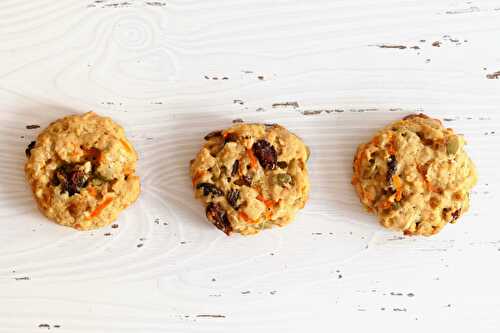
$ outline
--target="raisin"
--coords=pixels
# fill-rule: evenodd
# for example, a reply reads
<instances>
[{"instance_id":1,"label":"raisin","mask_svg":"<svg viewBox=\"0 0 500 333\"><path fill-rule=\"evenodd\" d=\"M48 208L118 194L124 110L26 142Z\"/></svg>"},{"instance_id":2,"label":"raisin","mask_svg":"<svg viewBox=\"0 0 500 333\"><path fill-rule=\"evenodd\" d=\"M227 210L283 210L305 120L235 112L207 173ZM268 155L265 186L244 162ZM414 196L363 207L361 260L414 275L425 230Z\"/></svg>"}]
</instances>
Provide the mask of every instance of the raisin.
<instances>
[{"instance_id":1,"label":"raisin","mask_svg":"<svg viewBox=\"0 0 500 333\"><path fill-rule=\"evenodd\" d=\"M234 133L226 133L225 138L225 143L232 142L236 142L238 139L238 135Z\"/></svg>"},{"instance_id":2,"label":"raisin","mask_svg":"<svg viewBox=\"0 0 500 333\"><path fill-rule=\"evenodd\" d=\"M460 216L461 212L461 209L459 209L455 211L451 214L452 216L452 223L456 221Z\"/></svg>"},{"instance_id":3,"label":"raisin","mask_svg":"<svg viewBox=\"0 0 500 333\"><path fill-rule=\"evenodd\" d=\"M387 167L388 169L386 177L386 181L389 182L391 181L392 177L396 172L397 168L397 163L395 155L390 155L389 159L387 161Z\"/></svg>"},{"instance_id":4,"label":"raisin","mask_svg":"<svg viewBox=\"0 0 500 333\"><path fill-rule=\"evenodd\" d=\"M229 191L226 198L231 206L236 209L238 209L237 202L239 198L240 194L240 193L237 189L233 189Z\"/></svg>"},{"instance_id":5,"label":"raisin","mask_svg":"<svg viewBox=\"0 0 500 333\"><path fill-rule=\"evenodd\" d=\"M235 160L232 167L231 176L234 177L237 173L239 169L239 160Z\"/></svg>"},{"instance_id":6,"label":"raisin","mask_svg":"<svg viewBox=\"0 0 500 333\"><path fill-rule=\"evenodd\" d=\"M277 161L277 166L282 169L286 169L288 166L287 162L283 161L279 161L278 163Z\"/></svg>"},{"instance_id":7,"label":"raisin","mask_svg":"<svg viewBox=\"0 0 500 333\"><path fill-rule=\"evenodd\" d=\"M242 186L247 185L245 186L251 187L252 181L252 177L248 175L244 175L239 179L235 181L234 180L234 184L239 185L237 186Z\"/></svg>"},{"instance_id":8,"label":"raisin","mask_svg":"<svg viewBox=\"0 0 500 333\"><path fill-rule=\"evenodd\" d=\"M259 140L253 144L252 149L259 162L265 170L272 170L276 168L277 158L277 153L274 147L267 141L262 139L263 140Z\"/></svg>"},{"instance_id":9,"label":"raisin","mask_svg":"<svg viewBox=\"0 0 500 333\"><path fill-rule=\"evenodd\" d=\"M208 140L207 141L213 138L218 137L222 137L222 131L218 130L219 131L214 131L207 134L204 138L204 140Z\"/></svg>"},{"instance_id":10,"label":"raisin","mask_svg":"<svg viewBox=\"0 0 500 333\"><path fill-rule=\"evenodd\" d=\"M223 231L226 235L230 235L232 228L227 216L227 214L221 206L220 204L211 202L206 206L206 215L209 221L213 223L219 230Z\"/></svg>"},{"instance_id":11,"label":"raisin","mask_svg":"<svg viewBox=\"0 0 500 333\"><path fill-rule=\"evenodd\" d=\"M69 164L61 167L56 170L55 179L52 180L52 184L55 186L61 185L62 192L67 192L69 196L73 196L75 194L80 193L80 189L86 187L88 182L89 175L83 171L79 165L73 165Z\"/></svg>"},{"instance_id":12,"label":"raisin","mask_svg":"<svg viewBox=\"0 0 500 333\"><path fill-rule=\"evenodd\" d=\"M211 194L215 196L221 196L224 194L222 190L218 189L214 184L208 183L200 183L195 187L198 189L203 189L203 195L205 196L209 196L207 195Z\"/></svg>"},{"instance_id":13,"label":"raisin","mask_svg":"<svg viewBox=\"0 0 500 333\"><path fill-rule=\"evenodd\" d=\"M31 150L35 147L36 143L36 141L32 141L28 146L26 150L25 151L26 156L29 158L31 155Z\"/></svg>"}]
</instances>

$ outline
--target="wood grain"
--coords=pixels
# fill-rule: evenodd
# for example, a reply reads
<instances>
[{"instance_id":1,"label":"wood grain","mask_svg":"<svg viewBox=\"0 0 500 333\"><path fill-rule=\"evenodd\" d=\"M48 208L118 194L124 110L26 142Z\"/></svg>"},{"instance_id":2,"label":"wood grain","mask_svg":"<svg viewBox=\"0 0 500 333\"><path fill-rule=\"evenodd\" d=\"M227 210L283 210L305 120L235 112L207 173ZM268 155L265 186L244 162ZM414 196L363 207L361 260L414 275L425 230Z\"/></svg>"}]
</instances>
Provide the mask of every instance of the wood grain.
<instances>
[{"instance_id":1,"label":"wood grain","mask_svg":"<svg viewBox=\"0 0 500 333\"><path fill-rule=\"evenodd\" d=\"M499 332L499 281L500 231L495 206L500 198L498 188L500 79L494 74L500 70L500 2L494 1L323 0L309 1L218 0L123 1L109 0L26 1L5 0L0 3L0 171L0 332L244 332L354 331L378 328L388 332L434 330ZM375 218L363 212L350 184L352 157L357 145L370 137L380 126L413 112L423 112L439 118L467 137L469 153L479 169L479 182L472 195L472 208L463 219L434 238L408 238L380 229ZM187 165L199 147L204 133L230 125L235 118L250 122L279 122L301 136L313 151L310 163L312 187L310 202L292 225L253 237L226 237L208 224L190 189ZM144 191L139 201L121 216L117 227L83 233L58 226L44 219L36 209L23 175L24 149L42 128L26 129L27 124L44 126L62 115L90 110L107 115L122 123L140 155L139 171Z\"/></svg>"}]
</instances>

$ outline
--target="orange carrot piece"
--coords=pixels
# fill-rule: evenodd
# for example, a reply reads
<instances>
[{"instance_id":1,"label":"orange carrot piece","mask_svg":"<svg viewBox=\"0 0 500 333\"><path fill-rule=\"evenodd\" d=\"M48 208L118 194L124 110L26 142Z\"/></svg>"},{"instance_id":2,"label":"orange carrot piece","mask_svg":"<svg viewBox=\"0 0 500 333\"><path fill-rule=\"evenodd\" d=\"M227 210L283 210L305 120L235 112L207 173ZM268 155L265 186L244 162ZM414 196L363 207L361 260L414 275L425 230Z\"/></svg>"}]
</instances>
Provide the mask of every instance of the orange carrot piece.
<instances>
[{"instance_id":1,"label":"orange carrot piece","mask_svg":"<svg viewBox=\"0 0 500 333\"><path fill-rule=\"evenodd\" d=\"M91 212L90 216L85 219L89 220L93 218L96 217L112 202L113 198L109 197L108 197L99 205L96 208L93 212Z\"/></svg>"},{"instance_id":2,"label":"orange carrot piece","mask_svg":"<svg viewBox=\"0 0 500 333\"><path fill-rule=\"evenodd\" d=\"M256 198L260 201L264 203L267 208L271 208L275 206L276 203L273 200L267 199L261 194L259 194Z\"/></svg>"},{"instance_id":3,"label":"orange carrot piece","mask_svg":"<svg viewBox=\"0 0 500 333\"><path fill-rule=\"evenodd\" d=\"M396 188L396 196L395 200L399 202L402 198L402 182L399 176L395 175L392 178L394 184Z\"/></svg>"},{"instance_id":4,"label":"orange carrot piece","mask_svg":"<svg viewBox=\"0 0 500 333\"><path fill-rule=\"evenodd\" d=\"M97 192L95 188L91 186L90 185L87 189L87 190L91 196L95 197L97 196Z\"/></svg>"},{"instance_id":5,"label":"orange carrot piece","mask_svg":"<svg viewBox=\"0 0 500 333\"><path fill-rule=\"evenodd\" d=\"M388 200L386 201L385 201L379 204L379 207L382 209L386 209L391 207L392 205L392 203Z\"/></svg>"},{"instance_id":6,"label":"orange carrot piece","mask_svg":"<svg viewBox=\"0 0 500 333\"><path fill-rule=\"evenodd\" d=\"M243 219L246 223L253 224L254 224L257 222L252 220L248 217L248 215L242 211L241 210L238 214L239 217Z\"/></svg>"},{"instance_id":7,"label":"orange carrot piece","mask_svg":"<svg viewBox=\"0 0 500 333\"><path fill-rule=\"evenodd\" d=\"M250 160L250 163L251 167L255 169L257 166L257 160L254 154L252 149L246 149L246 153L248 156Z\"/></svg>"},{"instance_id":8,"label":"orange carrot piece","mask_svg":"<svg viewBox=\"0 0 500 333\"><path fill-rule=\"evenodd\" d=\"M194 175L194 177L192 179L192 186L194 187L200 178L203 177L204 173L205 172L199 171Z\"/></svg>"}]
</instances>

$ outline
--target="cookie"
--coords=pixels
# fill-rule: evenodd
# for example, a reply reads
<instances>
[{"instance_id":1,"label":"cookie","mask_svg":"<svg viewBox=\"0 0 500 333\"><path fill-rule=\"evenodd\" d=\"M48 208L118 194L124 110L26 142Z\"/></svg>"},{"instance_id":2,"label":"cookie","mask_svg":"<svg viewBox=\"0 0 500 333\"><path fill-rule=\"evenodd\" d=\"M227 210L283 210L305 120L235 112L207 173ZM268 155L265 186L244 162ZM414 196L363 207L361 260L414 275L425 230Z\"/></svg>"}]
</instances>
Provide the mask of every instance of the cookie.
<instances>
[{"instance_id":1,"label":"cookie","mask_svg":"<svg viewBox=\"0 0 500 333\"><path fill-rule=\"evenodd\" d=\"M361 201L368 211L375 213L384 227L402 231L407 235L421 235L428 236L436 234L448 223L454 223L469 209L469 192L476 183L477 177L474 165L464 150L465 140L451 129L443 127L442 123L423 114L408 116L386 127L377 133L369 143L359 145L354 159L353 168L354 172L352 182Z\"/></svg>"},{"instance_id":2,"label":"cookie","mask_svg":"<svg viewBox=\"0 0 500 333\"><path fill-rule=\"evenodd\" d=\"M106 226L116 219L120 212L136 200L140 192L140 179L135 174L137 155L134 149L126 137L123 129L109 118L99 116L92 112L79 115L72 115L53 122L39 135L36 141L31 143L26 151L28 159L25 165L25 174L41 212L56 223L82 230L87 230Z\"/></svg>"},{"instance_id":3,"label":"cookie","mask_svg":"<svg viewBox=\"0 0 500 333\"><path fill-rule=\"evenodd\" d=\"M309 182L306 162L309 156L309 150L302 140L280 125L248 124L238 124L226 130L212 132L205 136L206 142L191 164L190 169L195 196L204 204L207 218L218 228L228 235L233 232L245 235L256 234L261 230L275 225L283 226L292 221L297 211L303 208L308 198Z\"/></svg>"}]
</instances>

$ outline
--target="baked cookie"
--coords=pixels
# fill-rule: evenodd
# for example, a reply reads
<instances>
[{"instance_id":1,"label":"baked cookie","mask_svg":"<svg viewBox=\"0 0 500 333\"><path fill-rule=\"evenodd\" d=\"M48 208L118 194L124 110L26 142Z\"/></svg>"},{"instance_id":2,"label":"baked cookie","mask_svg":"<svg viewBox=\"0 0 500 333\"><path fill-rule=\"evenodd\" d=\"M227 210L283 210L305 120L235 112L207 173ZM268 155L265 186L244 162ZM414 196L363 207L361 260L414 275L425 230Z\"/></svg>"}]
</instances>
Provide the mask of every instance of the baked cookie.
<instances>
[{"instance_id":1,"label":"baked cookie","mask_svg":"<svg viewBox=\"0 0 500 333\"><path fill-rule=\"evenodd\" d=\"M464 149L465 142L462 136L454 134L452 129L444 128L439 120L432 119L423 114L408 116L384 128L368 143L359 146L354 159L352 182L361 201L368 210L378 215L380 222L384 227L402 231L407 235L422 235L429 236L437 233L448 223L453 223L469 209L469 192L477 180L475 168Z\"/></svg>"},{"instance_id":2,"label":"baked cookie","mask_svg":"<svg viewBox=\"0 0 500 333\"><path fill-rule=\"evenodd\" d=\"M238 124L223 131L215 131L205 136L206 143L191 163L190 172L196 197L205 205L207 219L228 235L233 231L245 235L254 234L273 225L283 226L289 223L299 209L303 208L308 198L309 182L306 162L309 156L308 148L298 137L280 125L248 124Z\"/></svg>"},{"instance_id":3,"label":"baked cookie","mask_svg":"<svg viewBox=\"0 0 500 333\"><path fill-rule=\"evenodd\" d=\"M39 135L36 142L31 143L26 151L28 159L25 166L25 173L39 207L42 213L59 224L82 230L95 229L109 224L116 219L120 212L136 200L140 192L140 179L135 174L137 155L134 149L125 136L124 130L109 118L99 116L92 112L79 115L72 115L53 122Z\"/></svg>"}]
</instances>

